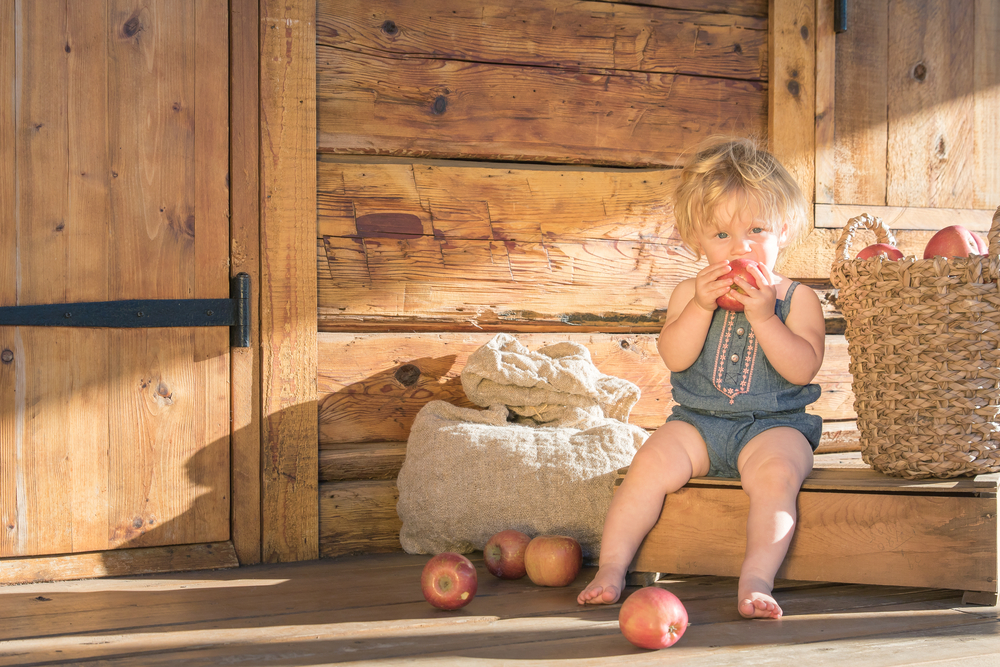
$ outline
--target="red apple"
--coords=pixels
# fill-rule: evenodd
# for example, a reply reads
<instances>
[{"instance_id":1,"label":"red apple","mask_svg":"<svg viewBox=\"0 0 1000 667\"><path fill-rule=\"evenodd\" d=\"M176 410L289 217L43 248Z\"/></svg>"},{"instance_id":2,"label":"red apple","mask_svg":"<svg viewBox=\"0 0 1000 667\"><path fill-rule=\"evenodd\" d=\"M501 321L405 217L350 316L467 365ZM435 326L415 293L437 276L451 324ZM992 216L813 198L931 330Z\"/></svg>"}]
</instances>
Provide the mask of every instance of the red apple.
<instances>
[{"instance_id":1,"label":"red apple","mask_svg":"<svg viewBox=\"0 0 1000 667\"><path fill-rule=\"evenodd\" d=\"M877 243L866 247L859 252L856 257L858 259L867 259L881 256L883 259L895 261L903 258L903 254L897 247L884 243Z\"/></svg>"},{"instance_id":2,"label":"red apple","mask_svg":"<svg viewBox=\"0 0 1000 667\"><path fill-rule=\"evenodd\" d=\"M518 579L526 575L525 562L525 551L531 539L528 535L516 530L511 529L499 532L492 536L484 547L484 559L487 569L494 575L503 579Z\"/></svg>"},{"instance_id":3,"label":"red apple","mask_svg":"<svg viewBox=\"0 0 1000 667\"><path fill-rule=\"evenodd\" d=\"M557 587L566 586L574 581L582 566L582 552L580 544L573 537L556 535L554 536L537 536L530 541L525 551L525 566L528 577L535 585Z\"/></svg>"},{"instance_id":4,"label":"red apple","mask_svg":"<svg viewBox=\"0 0 1000 667\"><path fill-rule=\"evenodd\" d=\"M423 569L421 577L421 586L424 597L432 605L443 610L453 610L463 607L471 601L477 592L477 574L475 568L469 559L460 554L452 552L443 552L431 558Z\"/></svg>"},{"instance_id":5,"label":"red apple","mask_svg":"<svg viewBox=\"0 0 1000 667\"><path fill-rule=\"evenodd\" d=\"M688 617L686 609L680 600L672 593L662 588L651 586L639 590L627 598L621 606L619 614L619 624L622 634L635 646L648 649L659 649L669 647L679 640L688 626Z\"/></svg>"},{"instance_id":6,"label":"red apple","mask_svg":"<svg viewBox=\"0 0 1000 667\"><path fill-rule=\"evenodd\" d=\"M942 229L933 235L926 245L924 253L924 259L929 259L937 256L950 257L967 257L971 255L984 255L988 253L988 245L982 238L960 225L953 225Z\"/></svg>"},{"instance_id":7,"label":"red apple","mask_svg":"<svg viewBox=\"0 0 1000 667\"><path fill-rule=\"evenodd\" d=\"M756 261L748 259L734 259L729 262L730 271L718 279L741 276L754 287L758 287L755 277L748 271L749 267L758 265ZM744 312L744 305L731 296L731 291L719 297L716 302L719 307L729 311ZM746 292L734 282L731 289L742 294L746 294Z\"/></svg>"}]
</instances>

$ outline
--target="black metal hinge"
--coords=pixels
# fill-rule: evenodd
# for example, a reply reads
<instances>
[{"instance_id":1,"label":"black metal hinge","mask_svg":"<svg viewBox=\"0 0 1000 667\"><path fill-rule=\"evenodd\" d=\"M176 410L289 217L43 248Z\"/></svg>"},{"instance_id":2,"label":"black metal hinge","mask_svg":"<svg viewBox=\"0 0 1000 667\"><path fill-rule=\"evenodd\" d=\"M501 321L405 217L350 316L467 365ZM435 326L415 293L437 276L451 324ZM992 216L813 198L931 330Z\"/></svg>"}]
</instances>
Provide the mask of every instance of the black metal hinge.
<instances>
[{"instance_id":1,"label":"black metal hinge","mask_svg":"<svg viewBox=\"0 0 1000 667\"><path fill-rule=\"evenodd\" d=\"M250 275L241 273L230 279L230 299L139 300L12 306L0 307L0 326L42 326L132 328L175 327L203 327L230 326L230 344L234 347L250 347L251 286Z\"/></svg>"}]
</instances>

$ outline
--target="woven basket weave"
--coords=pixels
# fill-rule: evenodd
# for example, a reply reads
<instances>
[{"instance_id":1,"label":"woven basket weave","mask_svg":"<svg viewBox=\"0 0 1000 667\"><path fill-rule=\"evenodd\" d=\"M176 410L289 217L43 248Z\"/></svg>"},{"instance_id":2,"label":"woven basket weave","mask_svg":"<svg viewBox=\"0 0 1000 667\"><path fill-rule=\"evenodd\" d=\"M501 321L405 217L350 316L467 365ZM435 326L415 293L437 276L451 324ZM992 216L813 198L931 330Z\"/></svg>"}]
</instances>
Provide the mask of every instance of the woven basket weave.
<instances>
[{"instance_id":1,"label":"woven basket weave","mask_svg":"<svg viewBox=\"0 0 1000 667\"><path fill-rule=\"evenodd\" d=\"M831 271L832 285L839 290L837 300L845 320L863 460L879 472L903 478L946 478L1000 471L1000 291L997 280L1000 269L1000 207L989 231L989 255L964 258L919 259L911 256L898 261L851 258L850 247L855 234L865 228L874 232L879 242L896 244L890 230L880 219L864 214L849 220L839 241Z\"/></svg>"}]
</instances>

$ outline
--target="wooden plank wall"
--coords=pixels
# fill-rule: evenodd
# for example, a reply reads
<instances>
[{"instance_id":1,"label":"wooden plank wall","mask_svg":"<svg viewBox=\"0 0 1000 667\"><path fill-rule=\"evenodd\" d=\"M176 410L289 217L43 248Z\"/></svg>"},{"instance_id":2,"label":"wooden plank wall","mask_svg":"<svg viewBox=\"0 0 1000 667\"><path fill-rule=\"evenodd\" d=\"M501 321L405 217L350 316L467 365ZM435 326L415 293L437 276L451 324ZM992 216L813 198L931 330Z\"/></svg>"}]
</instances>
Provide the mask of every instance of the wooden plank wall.
<instances>
[{"instance_id":1,"label":"wooden plank wall","mask_svg":"<svg viewBox=\"0 0 1000 667\"><path fill-rule=\"evenodd\" d=\"M631 421L649 429L659 426L669 408L669 375L654 348L672 286L701 268L678 242L668 198L685 151L712 134L766 134L768 85L767 1L753 1L629 3L512 0L505 2L442 0L319 0L317 14L318 233L316 237L319 329L320 549L323 556L399 549L395 482L414 415L428 400L441 399L468 406L458 378L469 354L499 331L512 332L531 349L560 339L585 343L603 372L632 380L644 390ZM832 334L822 401L814 408L833 422L828 440L849 439L854 418L843 338Z\"/></svg>"}]
</instances>

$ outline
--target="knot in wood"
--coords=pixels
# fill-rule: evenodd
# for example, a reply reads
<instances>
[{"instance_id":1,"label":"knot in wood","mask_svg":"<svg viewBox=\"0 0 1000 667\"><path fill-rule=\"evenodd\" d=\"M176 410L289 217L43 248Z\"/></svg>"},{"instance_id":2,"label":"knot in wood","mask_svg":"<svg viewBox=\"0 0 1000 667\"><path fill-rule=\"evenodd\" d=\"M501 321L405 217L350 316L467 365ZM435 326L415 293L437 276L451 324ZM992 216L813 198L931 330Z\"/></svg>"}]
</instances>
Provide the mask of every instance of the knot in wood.
<instances>
[{"instance_id":1,"label":"knot in wood","mask_svg":"<svg viewBox=\"0 0 1000 667\"><path fill-rule=\"evenodd\" d=\"M406 364L397 369L394 375L395 379L404 386L409 387L415 385L418 381L421 373L420 368L412 364Z\"/></svg>"},{"instance_id":2,"label":"knot in wood","mask_svg":"<svg viewBox=\"0 0 1000 667\"><path fill-rule=\"evenodd\" d=\"M9 349L4 349L0 354L0 360L4 363L11 363L14 358L13 352Z\"/></svg>"},{"instance_id":3,"label":"knot in wood","mask_svg":"<svg viewBox=\"0 0 1000 667\"><path fill-rule=\"evenodd\" d=\"M437 97L434 101L432 107L432 112L436 115L440 115L446 112L447 106L447 98L443 95Z\"/></svg>"},{"instance_id":4,"label":"knot in wood","mask_svg":"<svg viewBox=\"0 0 1000 667\"><path fill-rule=\"evenodd\" d=\"M917 81L921 83L925 81L928 73L926 65L922 62L918 62L913 68L912 73L912 77Z\"/></svg>"},{"instance_id":5,"label":"knot in wood","mask_svg":"<svg viewBox=\"0 0 1000 667\"><path fill-rule=\"evenodd\" d=\"M395 36L398 32L398 28L394 21L390 20L385 20L381 26L382 32L390 36Z\"/></svg>"}]
</instances>

